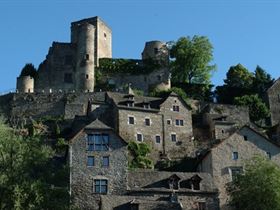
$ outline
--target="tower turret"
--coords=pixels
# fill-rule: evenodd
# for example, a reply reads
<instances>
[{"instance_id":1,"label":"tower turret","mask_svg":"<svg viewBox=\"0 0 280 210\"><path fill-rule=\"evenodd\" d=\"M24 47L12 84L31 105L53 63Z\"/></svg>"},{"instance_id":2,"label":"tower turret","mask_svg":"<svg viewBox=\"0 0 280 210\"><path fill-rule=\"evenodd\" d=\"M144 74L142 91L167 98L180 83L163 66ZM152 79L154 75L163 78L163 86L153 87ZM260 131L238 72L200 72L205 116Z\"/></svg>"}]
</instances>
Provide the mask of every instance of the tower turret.
<instances>
[{"instance_id":1,"label":"tower turret","mask_svg":"<svg viewBox=\"0 0 280 210\"><path fill-rule=\"evenodd\" d=\"M75 78L76 90L80 91L89 92L93 92L94 90L94 53L95 47L94 43L95 37L95 27L91 24L85 22L80 24L79 23L78 27L75 32L77 37L76 43L77 47L76 60L76 73Z\"/></svg>"},{"instance_id":2,"label":"tower turret","mask_svg":"<svg viewBox=\"0 0 280 210\"><path fill-rule=\"evenodd\" d=\"M163 61L165 63L167 62L168 64L169 56L168 50L166 44L166 43L159 41L148 41L150 42L146 42L145 47L142 53L142 58L143 60L151 58L151 59Z\"/></svg>"},{"instance_id":3,"label":"tower turret","mask_svg":"<svg viewBox=\"0 0 280 210\"><path fill-rule=\"evenodd\" d=\"M17 91L20 93L33 93L34 91L34 78L30 76L21 76L17 77Z\"/></svg>"}]
</instances>

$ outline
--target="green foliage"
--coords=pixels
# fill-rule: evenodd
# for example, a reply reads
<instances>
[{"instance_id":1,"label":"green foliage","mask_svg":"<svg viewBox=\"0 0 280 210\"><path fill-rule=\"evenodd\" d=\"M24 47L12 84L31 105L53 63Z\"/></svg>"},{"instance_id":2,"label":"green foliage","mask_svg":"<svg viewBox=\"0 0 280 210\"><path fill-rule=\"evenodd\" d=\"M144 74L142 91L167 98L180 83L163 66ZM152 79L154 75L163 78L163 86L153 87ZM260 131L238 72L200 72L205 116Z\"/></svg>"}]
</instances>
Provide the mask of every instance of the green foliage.
<instances>
[{"instance_id":1,"label":"green foliage","mask_svg":"<svg viewBox=\"0 0 280 210\"><path fill-rule=\"evenodd\" d=\"M161 90L155 89L149 93L149 96L156 97L166 97L172 92L176 93L178 95L185 100L189 99L188 98L184 90L180 88L176 87L172 87L171 89L167 90Z\"/></svg>"},{"instance_id":2,"label":"green foliage","mask_svg":"<svg viewBox=\"0 0 280 210\"><path fill-rule=\"evenodd\" d=\"M143 61L142 60L126 59L119 59L105 58L101 58L100 60L99 58L99 63L98 70L102 73L126 73L138 75L139 74L146 74L150 73L156 69L160 68L162 66L156 61L151 59L147 59Z\"/></svg>"},{"instance_id":3,"label":"green foliage","mask_svg":"<svg viewBox=\"0 0 280 210\"><path fill-rule=\"evenodd\" d=\"M153 162L147 156L150 152L151 150L149 145L144 143L139 143L139 144L133 141L130 141L128 145L128 149L132 157L132 159L129 163L129 167L132 169L137 168L153 168Z\"/></svg>"},{"instance_id":4,"label":"green foliage","mask_svg":"<svg viewBox=\"0 0 280 210\"><path fill-rule=\"evenodd\" d=\"M269 160L261 157L255 157L246 163L245 167L245 171L244 175L237 176L229 186L228 190L231 197L230 204L237 210L276 210L280 209L280 168L275 164Z\"/></svg>"},{"instance_id":5,"label":"green foliage","mask_svg":"<svg viewBox=\"0 0 280 210\"><path fill-rule=\"evenodd\" d=\"M213 60L213 47L207 37L203 36L195 36L191 37L181 37L172 47L170 51L170 55L174 60L171 61L172 75L172 82L194 83L203 84L210 84L211 73L215 70L216 66L209 63Z\"/></svg>"},{"instance_id":6,"label":"green foliage","mask_svg":"<svg viewBox=\"0 0 280 210\"><path fill-rule=\"evenodd\" d=\"M0 209L15 209L19 210L30 209L68 209L69 200L67 183L68 181L68 171L67 167L60 167L54 164L52 160L54 156L54 151L49 147L45 145L41 138L37 137L28 137L24 138L16 135L14 131L1 122L0 125L0 192Z\"/></svg>"},{"instance_id":7,"label":"green foliage","mask_svg":"<svg viewBox=\"0 0 280 210\"><path fill-rule=\"evenodd\" d=\"M261 67L257 66L254 73L248 72L250 71L240 64L235 66L231 66L227 73L227 77L224 81L224 85L216 87L216 93L218 97L218 102L222 103L226 103L233 104L236 97L241 97L245 95L252 95L257 94L261 98L265 90L273 84L273 80L269 74L264 71Z\"/></svg>"},{"instance_id":8,"label":"green foliage","mask_svg":"<svg viewBox=\"0 0 280 210\"><path fill-rule=\"evenodd\" d=\"M21 71L20 77L21 76L30 76L34 78L38 77L37 76L37 71L33 64L31 63L27 63L23 68Z\"/></svg>"},{"instance_id":9,"label":"green foliage","mask_svg":"<svg viewBox=\"0 0 280 210\"><path fill-rule=\"evenodd\" d=\"M270 113L268 108L266 106L258 96L259 95L245 95L241 97L237 97L234 99L234 103L238 105L248 106L249 107L249 111L250 119L255 122L257 122L268 117L269 117Z\"/></svg>"}]
</instances>

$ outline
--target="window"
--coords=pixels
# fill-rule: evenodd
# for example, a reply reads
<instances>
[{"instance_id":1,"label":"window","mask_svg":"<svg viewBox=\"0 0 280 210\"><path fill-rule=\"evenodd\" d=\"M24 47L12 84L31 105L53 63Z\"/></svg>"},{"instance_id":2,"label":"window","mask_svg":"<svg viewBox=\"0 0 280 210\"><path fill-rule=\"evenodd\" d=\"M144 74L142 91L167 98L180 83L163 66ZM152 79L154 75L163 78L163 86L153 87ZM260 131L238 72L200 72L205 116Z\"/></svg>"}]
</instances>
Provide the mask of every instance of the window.
<instances>
[{"instance_id":1,"label":"window","mask_svg":"<svg viewBox=\"0 0 280 210\"><path fill-rule=\"evenodd\" d=\"M89 54L86 54L85 56L85 60L89 60Z\"/></svg>"},{"instance_id":2,"label":"window","mask_svg":"<svg viewBox=\"0 0 280 210\"><path fill-rule=\"evenodd\" d=\"M109 167L109 156L104 156L102 159L102 166L105 167Z\"/></svg>"},{"instance_id":3,"label":"window","mask_svg":"<svg viewBox=\"0 0 280 210\"><path fill-rule=\"evenodd\" d=\"M70 73L65 73L64 76L64 82L67 83L73 83L72 74Z\"/></svg>"},{"instance_id":4,"label":"window","mask_svg":"<svg viewBox=\"0 0 280 210\"><path fill-rule=\"evenodd\" d=\"M104 33L104 37L106 40L107 35L108 34Z\"/></svg>"},{"instance_id":5,"label":"window","mask_svg":"<svg viewBox=\"0 0 280 210\"><path fill-rule=\"evenodd\" d=\"M238 152L233 152L232 155L232 159L234 160L238 160Z\"/></svg>"},{"instance_id":6,"label":"window","mask_svg":"<svg viewBox=\"0 0 280 210\"><path fill-rule=\"evenodd\" d=\"M136 140L142 142L143 140L143 135L139 133L138 133L136 137Z\"/></svg>"},{"instance_id":7,"label":"window","mask_svg":"<svg viewBox=\"0 0 280 210\"><path fill-rule=\"evenodd\" d=\"M127 101L127 106L129 107L133 107L134 106L134 102L129 101L128 103Z\"/></svg>"},{"instance_id":8,"label":"window","mask_svg":"<svg viewBox=\"0 0 280 210\"><path fill-rule=\"evenodd\" d=\"M167 121L168 126L169 125L171 125L171 120L169 118Z\"/></svg>"},{"instance_id":9,"label":"window","mask_svg":"<svg viewBox=\"0 0 280 210\"><path fill-rule=\"evenodd\" d=\"M247 139L249 138L245 135L243 136L245 141L249 140Z\"/></svg>"},{"instance_id":10,"label":"window","mask_svg":"<svg viewBox=\"0 0 280 210\"><path fill-rule=\"evenodd\" d=\"M94 156L88 156L87 159L87 166L94 166Z\"/></svg>"},{"instance_id":11,"label":"window","mask_svg":"<svg viewBox=\"0 0 280 210\"><path fill-rule=\"evenodd\" d=\"M128 124L135 124L134 117L130 116L128 118Z\"/></svg>"},{"instance_id":12,"label":"window","mask_svg":"<svg viewBox=\"0 0 280 210\"><path fill-rule=\"evenodd\" d=\"M197 204L198 208L196 209L201 210L206 210L206 202L198 202L198 206Z\"/></svg>"},{"instance_id":13,"label":"window","mask_svg":"<svg viewBox=\"0 0 280 210\"><path fill-rule=\"evenodd\" d=\"M238 175L242 173L243 172L243 168L241 167L231 167L233 168L229 168L229 172L231 179L232 182L237 176Z\"/></svg>"},{"instance_id":14,"label":"window","mask_svg":"<svg viewBox=\"0 0 280 210\"><path fill-rule=\"evenodd\" d=\"M88 137L88 150L91 151L108 151L109 149L109 135L107 134L89 134Z\"/></svg>"},{"instance_id":15,"label":"window","mask_svg":"<svg viewBox=\"0 0 280 210\"><path fill-rule=\"evenodd\" d=\"M86 79L89 79L89 75L87 73L86 75Z\"/></svg>"},{"instance_id":16,"label":"window","mask_svg":"<svg viewBox=\"0 0 280 210\"><path fill-rule=\"evenodd\" d=\"M143 104L143 108L148 109L150 108L150 104Z\"/></svg>"},{"instance_id":17,"label":"window","mask_svg":"<svg viewBox=\"0 0 280 210\"><path fill-rule=\"evenodd\" d=\"M161 141L161 137L158 135L156 135L155 139L156 137L156 143L160 143Z\"/></svg>"},{"instance_id":18,"label":"window","mask_svg":"<svg viewBox=\"0 0 280 210\"><path fill-rule=\"evenodd\" d=\"M97 193L102 194L106 194L108 190L108 181L104 179L95 179L94 182L94 192Z\"/></svg>"},{"instance_id":19,"label":"window","mask_svg":"<svg viewBox=\"0 0 280 210\"><path fill-rule=\"evenodd\" d=\"M159 49L158 48L154 48L154 54L158 54L159 53Z\"/></svg>"},{"instance_id":20,"label":"window","mask_svg":"<svg viewBox=\"0 0 280 210\"><path fill-rule=\"evenodd\" d=\"M171 140L172 142L176 142L177 140L176 134L171 134Z\"/></svg>"},{"instance_id":21,"label":"window","mask_svg":"<svg viewBox=\"0 0 280 210\"><path fill-rule=\"evenodd\" d=\"M271 160L271 156L272 157L270 152L268 151L266 152L267 158Z\"/></svg>"},{"instance_id":22,"label":"window","mask_svg":"<svg viewBox=\"0 0 280 210\"><path fill-rule=\"evenodd\" d=\"M150 126L151 124L150 119L149 118L145 118L145 124L146 126Z\"/></svg>"},{"instance_id":23,"label":"window","mask_svg":"<svg viewBox=\"0 0 280 210\"><path fill-rule=\"evenodd\" d=\"M173 105L173 111L179 112L179 106L177 105Z\"/></svg>"},{"instance_id":24,"label":"window","mask_svg":"<svg viewBox=\"0 0 280 210\"><path fill-rule=\"evenodd\" d=\"M184 121L182 120L176 119L175 124L178 126L183 126L184 125Z\"/></svg>"}]
</instances>

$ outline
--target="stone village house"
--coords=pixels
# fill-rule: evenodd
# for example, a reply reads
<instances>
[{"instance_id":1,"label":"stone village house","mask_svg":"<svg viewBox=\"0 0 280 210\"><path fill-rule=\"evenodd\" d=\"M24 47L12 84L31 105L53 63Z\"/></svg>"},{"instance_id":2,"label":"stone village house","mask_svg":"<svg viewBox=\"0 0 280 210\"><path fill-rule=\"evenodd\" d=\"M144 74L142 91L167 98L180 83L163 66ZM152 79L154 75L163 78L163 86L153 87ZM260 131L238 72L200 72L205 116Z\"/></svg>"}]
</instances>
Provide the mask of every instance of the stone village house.
<instances>
[{"instance_id":1,"label":"stone village house","mask_svg":"<svg viewBox=\"0 0 280 210\"><path fill-rule=\"evenodd\" d=\"M204 154L198 166L198 171L209 173L212 175L215 184L219 190L219 194L220 206L222 210L230 209L227 204L229 197L226 191L226 184L230 182L234 177L237 173L242 173L244 169L244 162L250 159L256 155L262 155L269 158L274 162L280 165L280 147L273 142L261 133L249 126L244 126L238 130L228 137L213 147Z\"/></svg>"},{"instance_id":2,"label":"stone village house","mask_svg":"<svg viewBox=\"0 0 280 210\"><path fill-rule=\"evenodd\" d=\"M75 206L82 209L121 209L125 210L138 209L159 209L210 210L214 210L218 208L218 192L214 184L211 176L207 173L192 173L170 172L146 170L128 171L128 166L126 142L114 132L114 130L97 119L82 129L70 142L70 165L71 171L70 177L71 195Z\"/></svg>"}]
</instances>

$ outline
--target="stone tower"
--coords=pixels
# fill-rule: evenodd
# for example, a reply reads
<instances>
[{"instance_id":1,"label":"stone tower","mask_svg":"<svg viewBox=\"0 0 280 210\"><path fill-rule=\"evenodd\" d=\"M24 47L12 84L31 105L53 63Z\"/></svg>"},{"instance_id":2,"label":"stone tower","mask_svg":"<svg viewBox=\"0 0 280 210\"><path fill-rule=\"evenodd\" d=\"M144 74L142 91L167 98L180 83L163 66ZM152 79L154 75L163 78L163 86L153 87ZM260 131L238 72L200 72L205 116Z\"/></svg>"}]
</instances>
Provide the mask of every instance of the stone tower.
<instances>
[{"instance_id":1,"label":"stone tower","mask_svg":"<svg viewBox=\"0 0 280 210\"><path fill-rule=\"evenodd\" d=\"M160 60L164 62L168 62L169 60L169 53L168 49L166 45L166 43L159 41L148 41L150 42L146 42L145 47L142 53L142 58L143 60L151 58L155 60Z\"/></svg>"},{"instance_id":2,"label":"stone tower","mask_svg":"<svg viewBox=\"0 0 280 210\"><path fill-rule=\"evenodd\" d=\"M90 18L71 23L71 43L76 45L77 48L76 53L76 61L75 84L75 89L79 91L92 92L94 91L94 69L98 64L98 60L105 57L112 58L112 36L111 29L98 17L93 17L95 18Z\"/></svg>"},{"instance_id":3,"label":"stone tower","mask_svg":"<svg viewBox=\"0 0 280 210\"><path fill-rule=\"evenodd\" d=\"M30 76L21 76L17 77L17 91L21 93L33 93L34 91L34 78Z\"/></svg>"}]
</instances>

